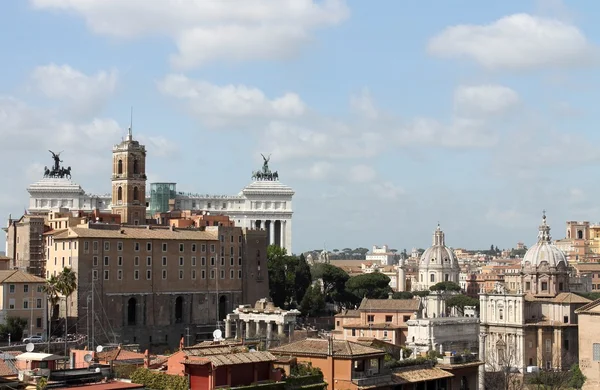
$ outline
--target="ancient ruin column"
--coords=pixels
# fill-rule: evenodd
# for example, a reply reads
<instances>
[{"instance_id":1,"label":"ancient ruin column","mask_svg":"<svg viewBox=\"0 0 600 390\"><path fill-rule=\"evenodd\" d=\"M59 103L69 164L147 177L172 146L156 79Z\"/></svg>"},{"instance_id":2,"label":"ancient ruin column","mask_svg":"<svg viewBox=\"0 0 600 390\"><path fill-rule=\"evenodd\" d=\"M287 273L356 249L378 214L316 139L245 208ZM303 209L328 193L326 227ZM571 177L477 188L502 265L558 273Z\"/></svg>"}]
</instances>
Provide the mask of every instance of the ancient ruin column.
<instances>
[{"instance_id":1,"label":"ancient ruin column","mask_svg":"<svg viewBox=\"0 0 600 390\"><path fill-rule=\"evenodd\" d=\"M245 337L246 339L250 338L251 334L251 328L250 321L245 321Z\"/></svg>"},{"instance_id":2,"label":"ancient ruin column","mask_svg":"<svg viewBox=\"0 0 600 390\"><path fill-rule=\"evenodd\" d=\"M543 335L543 329L539 327L538 331L537 350L537 359L538 361L536 365L543 369L544 366L544 362L543 358L544 354Z\"/></svg>"},{"instance_id":3,"label":"ancient ruin column","mask_svg":"<svg viewBox=\"0 0 600 390\"><path fill-rule=\"evenodd\" d=\"M485 372L486 350L486 339L487 335L484 331L479 334L479 360L485 363L478 367L478 380L479 384L478 389L485 389Z\"/></svg>"},{"instance_id":4,"label":"ancient ruin column","mask_svg":"<svg viewBox=\"0 0 600 390\"><path fill-rule=\"evenodd\" d=\"M285 332L284 323L279 323L277 324L278 326L278 335L280 336L284 336Z\"/></svg>"},{"instance_id":5,"label":"ancient ruin column","mask_svg":"<svg viewBox=\"0 0 600 390\"><path fill-rule=\"evenodd\" d=\"M225 339L227 339L231 338L231 321L230 319L226 319L225 322Z\"/></svg>"},{"instance_id":6,"label":"ancient ruin column","mask_svg":"<svg viewBox=\"0 0 600 390\"><path fill-rule=\"evenodd\" d=\"M266 321L268 322L265 322L266 326L266 348L268 349L270 346L271 341L272 337L272 324L270 321Z\"/></svg>"},{"instance_id":7,"label":"ancient ruin column","mask_svg":"<svg viewBox=\"0 0 600 390\"><path fill-rule=\"evenodd\" d=\"M289 336L290 340L292 340L294 332L294 323L290 323L289 326Z\"/></svg>"},{"instance_id":8,"label":"ancient ruin column","mask_svg":"<svg viewBox=\"0 0 600 390\"><path fill-rule=\"evenodd\" d=\"M286 248L285 241L285 222L284 220L280 220L280 247L282 248Z\"/></svg>"},{"instance_id":9,"label":"ancient ruin column","mask_svg":"<svg viewBox=\"0 0 600 390\"><path fill-rule=\"evenodd\" d=\"M261 335L261 331L260 327L261 321L255 319L256 327L255 333L256 337L260 337Z\"/></svg>"},{"instance_id":10,"label":"ancient ruin column","mask_svg":"<svg viewBox=\"0 0 600 390\"><path fill-rule=\"evenodd\" d=\"M235 333L235 337L238 341L241 337L241 322L238 318L235 323L236 324Z\"/></svg>"},{"instance_id":11,"label":"ancient ruin column","mask_svg":"<svg viewBox=\"0 0 600 390\"><path fill-rule=\"evenodd\" d=\"M275 243L275 222L274 220L270 220L269 229L269 243L270 245L274 245Z\"/></svg>"}]
</instances>

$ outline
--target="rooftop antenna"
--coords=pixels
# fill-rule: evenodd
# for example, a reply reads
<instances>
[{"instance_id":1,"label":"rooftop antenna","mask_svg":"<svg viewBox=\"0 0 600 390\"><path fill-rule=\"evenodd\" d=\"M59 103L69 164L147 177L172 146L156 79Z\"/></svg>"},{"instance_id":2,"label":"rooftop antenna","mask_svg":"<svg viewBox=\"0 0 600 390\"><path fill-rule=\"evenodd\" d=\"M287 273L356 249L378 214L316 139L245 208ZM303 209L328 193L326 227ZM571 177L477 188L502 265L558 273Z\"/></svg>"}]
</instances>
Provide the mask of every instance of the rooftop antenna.
<instances>
[{"instance_id":1,"label":"rooftop antenna","mask_svg":"<svg viewBox=\"0 0 600 390\"><path fill-rule=\"evenodd\" d=\"M133 112L133 108L131 105L130 114L130 125L128 131L128 140L132 140L132 128Z\"/></svg>"}]
</instances>

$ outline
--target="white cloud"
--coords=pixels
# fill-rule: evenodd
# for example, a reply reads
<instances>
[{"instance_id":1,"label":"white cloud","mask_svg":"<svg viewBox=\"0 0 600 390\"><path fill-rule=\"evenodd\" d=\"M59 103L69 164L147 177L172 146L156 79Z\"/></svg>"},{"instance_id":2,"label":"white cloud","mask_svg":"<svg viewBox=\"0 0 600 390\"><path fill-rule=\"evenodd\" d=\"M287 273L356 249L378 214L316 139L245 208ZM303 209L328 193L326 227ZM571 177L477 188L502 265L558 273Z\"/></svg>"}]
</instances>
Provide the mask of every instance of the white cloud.
<instances>
[{"instance_id":1,"label":"white cloud","mask_svg":"<svg viewBox=\"0 0 600 390\"><path fill-rule=\"evenodd\" d=\"M85 114L99 110L114 92L117 84L117 73L115 70L109 71L100 71L93 75L87 75L75 69L68 65L64 65L48 64L50 65L40 66L35 68L30 76L32 88L41 93L46 97L52 99L67 101L77 110Z\"/></svg>"},{"instance_id":2,"label":"white cloud","mask_svg":"<svg viewBox=\"0 0 600 390\"><path fill-rule=\"evenodd\" d=\"M485 121L459 117L455 117L448 125L431 118L417 118L405 125L400 127L395 134L396 142L401 146L407 147L415 145L456 149L489 148L497 144L498 140L498 134L489 128L489 124Z\"/></svg>"},{"instance_id":3,"label":"white cloud","mask_svg":"<svg viewBox=\"0 0 600 390\"><path fill-rule=\"evenodd\" d=\"M192 0L160 1L130 0L126 1L114 0L30 0L35 8L41 10L56 10L72 12L83 17L90 29L97 34L130 39L154 34L167 35L174 40L179 52L172 57L172 65L181 68L191 68L216 60L239 61L273 59L284 59L297 53L300 49L311 41L313 32L319 28L336 25L349 17L349 11L344 0L326 0L322 1L304 0L279 1L267 0L248 0L240 2Z\"/></svg>"},{"instance_id":4,"label":"white cloud","mask_svg":"<svg viewBox=\"0 0 600 390\"><path fill-rule=\"evenodd\" d=\"M543 67L568 67L585 65L598 60L598 49L589 42L585 36L577 27L558 20L538 17L527 14L514 14L500 19L490 24L484 25L459 25L449 27L436 36L430 39L428 46L429 53L443 58L469 58L489 69L509 69L513 70L530 69L535 69Z\"/></svg>"},{"instance_id":5,"label":"white cloud","mask_svg":"<svg viewBox=\"0 0 600 390\"><path fill-rule=\"evenodd\" d=\"M387 181L380 183L376 183L372 185L373 190L376 196L382 199L389 200L397 200L401 196L405 194L406 192L402 187L395 184L389 181Z\"/></svg>"},{"instance_id":6,"label":"white cloud","mask_svg":"<svg viewBox=\"0 0 600 390\"><path fill-rule=\"evenodd\" d=\"M513 90L507 87L499 85L488 84L486 85L459 86L455 91L454 96L454 109L458 115L469 116L491 115L504 113L519 103L519 95Z\"/></svg>"},{"instance_id":7,"label":"white cloud","mask_svg":"<svg viewBox=\"0 0 600 390\"><path fill-rule=\"evenodd\" d=\"M327 161L315 161L295 170L294 175L305 179L314 180L318 181L328 179L336 170L335 166L331 163Z\"/></svg>"},{"instance_id":8,"label":"white cloud","mask_svg":"<svg viewBox=\"0 0 600 390\"><path fill-rule=\"evenodd\" d=\"M179 146L175 143L167 138L160 136L153 136L141 134L138 136L136 136L140 143L144 144L149 154L153 156L166 157L171 157L176 155L179 150Z\"/></svg>"},{"instance_id":9,"label":"white cloud","mask_svg":"<svg viewBox=\"0 0 600 390\"><path fill-rule=\"evenodd\" d=\"M363 164L359 164L357 165L351 166L347 174L348 176L348 180L352 182L359 183L366 183L371 181L375 179L377 175L376 171L371 167L367 165Z\"/></svg>"},{"instance_id":10,"label":"white cloud","mask_svg":"<svg viewBox=\"0 0 600 390\"><path fill-rule=\"evenodd\" d=\"M192 80L182 75L168 75L158 83L159 90L167 96L186 101L190 111L200 120L211 126L221 126L249 119L268 119L298 117L304 114L306 107L304 103L296 93L286 93L278 98L270 99L259 89L242 85L233 85L219 86L203 81Z\"/></svg>"},{"instance_id":11,"label":"white cloud","mask_svg":"<svg viewBox=\"0 0 600 390\"><path fill-rule=\"evenodd\" d=\"M379 112L375 105L370 92L366 87L361 92L361 93L356 95L352 95L350 101L351 107L361 114L370 119L375 119L379 116Z\"/></svg>"}]
</instances>

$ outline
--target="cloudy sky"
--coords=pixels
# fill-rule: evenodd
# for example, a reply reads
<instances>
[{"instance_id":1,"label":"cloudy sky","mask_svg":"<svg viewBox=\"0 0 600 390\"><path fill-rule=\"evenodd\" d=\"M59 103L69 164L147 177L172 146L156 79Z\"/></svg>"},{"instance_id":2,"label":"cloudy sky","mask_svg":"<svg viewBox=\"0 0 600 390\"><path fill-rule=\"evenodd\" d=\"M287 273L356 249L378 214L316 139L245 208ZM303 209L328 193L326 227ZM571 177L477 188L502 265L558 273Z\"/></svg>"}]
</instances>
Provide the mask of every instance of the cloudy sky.
<instances>
[{"instance_id":1,"label":"cloudy sky","mask_svg":"<svg viewBox=\"0 0 600 390\"><path fill-rule=\"evenodd\" d=\"M181 191L234 195L250 182L251 170L261 167L260 153L272 153L271 168L279 171L282 182L294 188L294 251L387 244L398 249L428 246L438 220L446 232L447 244L459 248L513 247L518 240L533 243L543 208L547 210L555 238L564 237L565 220L599 220L597 167L600 159L597 111L600 86L600 30L597 25L598 5L593 2L448 0L444 1L244 0L151 1L143 0L16 0L2 2L0 12L2 67L0 74L0 148L3 160L0 214L20 216L28 202L27 185L41 178L43 167L52 163L48 149L62 151L65 164L73 167L73 179L89 192L105 193L110 191L111 147L125 135L132 105L134 135L147 145L149 181L175 181Z\"/></svg>"}]
</instances>

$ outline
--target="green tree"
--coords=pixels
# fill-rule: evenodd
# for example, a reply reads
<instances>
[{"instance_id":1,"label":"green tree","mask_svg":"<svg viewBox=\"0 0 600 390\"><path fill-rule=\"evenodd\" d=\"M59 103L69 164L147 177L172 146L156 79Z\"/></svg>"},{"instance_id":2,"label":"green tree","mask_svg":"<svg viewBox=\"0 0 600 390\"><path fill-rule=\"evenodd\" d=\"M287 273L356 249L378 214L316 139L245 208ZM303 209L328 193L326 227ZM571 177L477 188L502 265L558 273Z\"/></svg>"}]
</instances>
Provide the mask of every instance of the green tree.
<instances>
[{"instance_id":1,"label":"green tree","mask_svg":"<svg viewBox=\"0 0 600 390\"><path fill-rule=\"evenodd\" d=\"M575 389L581 389L583 386L587 378L585 376L580 369L579 364L573 364L570 369L571 373L571 377L569 381L569 386Z\"/></svg>"},{"instance_id":2,"label":"green tree","mask_svg":"<svg viewBox=\"0 0 600 390\"><path fill-rule=\"evenodd\" d=\"M312 280L321 280L324 295L327 302L337 303L343 300L346 282L348 281L349 275L341 268L325 263L317 263L311 269Z\"/></svg>"},{"instance_id":3,"label":"green tree","mask_svg":"<svg viewBox=\"0 0 600 390\"><path fill-rule=\"evenodd\" d=\"M282 308L288 308L295 307L303 298L307 289L311 283L311 279L310 268L303 255L299 257L295 256L289 256L285 249L273 245L268 247L267 251L270 295L275 305Z\"/></svg>"},{"instance_id":4,"label":"green tree","mask_svg":"<svg viewBox=\"0 0 600 390\"><path fill-rule=\"evenodd\" d=\"M300 304L300 310L303 315L308 316L317 316L324 312L326 307L325 298L318 286L309 286Z\"/></svg>"},{"instance_id":5,"label":"green tree","mask_svg":"<svg viewBox=\"0 0 600 390\"><path fill-rule=\"evenodd\" d=\"M52 318L56 318L59 314L54 311L56 311L56 307L60 300L59 296L60 292L59 293L58 287L59 279L53 274L46 282L43 288L48 300L48 304L50 305L51 315ZM48 329L48 340L52 334L52 329ZM52 324L52 320L50 323Z\"/></svg>"},{"instance_id":6,"label":"green tree","mask_svg":"<svg viewBox=\"0 0 600 390\"><path fill-rule=\"evenodd\" d=\"M57 286L58 292L65 297L65 333L68 334L68 308L69 306L68 301L71 295L76 291L77 287L77 278L76 274L72 269L68 267L64 267L62 272L58 275Z\"/></svg>"},{"instance_id":7,"label":"green tree","mask_svg":"<svg viewBox=\"0 0 600 390\"><path fill-rule=\"evenodd\" d=\"M403 291L401 292L395 292L393 295L393 299L410 299L414 298L414 294L411 292L407 291Z\"/></svg>"},{"instance_id":8,"label":"green tree","mask_svg":"<svg viewBox=\"0 0 600 390\"><path fill-rule=\"evenodd\" d=\"M448 308L456 308L460 315L464 315L464 309L468 306L472 306L476 307L476 310L479 310L480 301L478 299L467 296L468 295L458 294L460 295L455 295L451 297L446 300L446 304Z\"/></svg>"},{"instance_id":9,"label":"green tree","mask_svg":"<svg viewBox=\"0 0 600 390\"><path fill-rule=\"evenodd\" d=\"M349 279L346 283L346 290L354 295L357 303L364 297L378 299L388 297L388 293L392 291L391 287L389 286L390 278L382 273L378 272L372 272L374 273L363 274L349 278Z\"/></svg>"},{"instance_id":10,"label":"green tree","mask_svg":"<svg viewBox=\"0 0 600 390\"><path fill-rule=\"evenodd\" d=\"M450 291L454 291L458 292L462 290L460 286L457 283L449 281L443 281L445 282L440 282L430 287L430 291L444 291L442 292Z\"/></svg>"},{"instance_id":11,"label":"green tree","mask_svg":"<svg viewBox=\"0 0 600 390\"><path fill-rule=\"evenodd\" d=\"M0 338L7 341L9 333L12 341L19 341L22 339L23 333L27 325L27 320L23 318L17 317L7 317L5 324L0 324Z\"/></svg>"}]
</instances>

